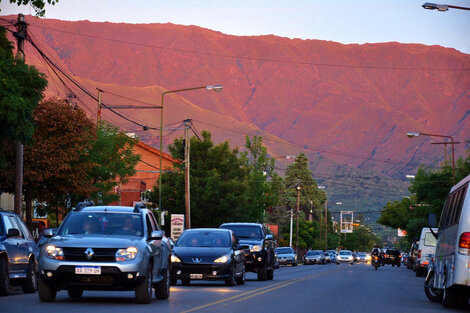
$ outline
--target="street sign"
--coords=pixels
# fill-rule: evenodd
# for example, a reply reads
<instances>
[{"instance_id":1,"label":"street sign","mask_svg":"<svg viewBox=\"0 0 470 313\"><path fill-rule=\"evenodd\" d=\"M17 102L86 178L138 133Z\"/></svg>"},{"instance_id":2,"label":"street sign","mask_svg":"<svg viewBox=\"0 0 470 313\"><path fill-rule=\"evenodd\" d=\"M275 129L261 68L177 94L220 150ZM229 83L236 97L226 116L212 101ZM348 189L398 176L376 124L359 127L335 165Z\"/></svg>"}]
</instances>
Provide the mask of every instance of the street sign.
<instances>
[{"instance_id":1,"label":"street sign","mask_svg":"<svg viewBox=\"0 0 470 313\"><path fill-rule=\"evenodd\" d=\"M176 241L184 230L184 214L171 214L171 238Z\"/></svg>"}]
</instances>

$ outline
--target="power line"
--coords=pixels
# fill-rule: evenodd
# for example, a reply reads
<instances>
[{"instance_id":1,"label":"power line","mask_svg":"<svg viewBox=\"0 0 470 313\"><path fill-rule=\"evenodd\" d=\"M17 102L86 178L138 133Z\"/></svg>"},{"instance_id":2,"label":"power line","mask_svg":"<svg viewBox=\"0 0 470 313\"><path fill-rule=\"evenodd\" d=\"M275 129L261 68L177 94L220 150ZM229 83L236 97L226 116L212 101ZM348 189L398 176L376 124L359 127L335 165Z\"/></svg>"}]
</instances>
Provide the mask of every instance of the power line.
<instances>
[{"instance_id":1,"label":"power line","mask_svg":"<svg viewBox=\"0 0 470 313\"><path fill-rule=\"evenodd\" d=\"M286 60L254 57L250 57L242 55L234 55L194 50L161 46L128 41L124 40L108 38L100 36L75 32L71 31L61 30L55 28L34 24L30 26L54 31L64 33L113 42L121 43L157 49L179 52L211 56L223 57L227 58L248 60L252 61L269 62L288 64L319 66L331 67L352 68L377 69L388 70L408 70L431 71L465 71L470 70L470 68L429 68L407 67L382 66L366 65L335 64L333 63L321 63L301 61Z\"/></svg>"}]
</instances>

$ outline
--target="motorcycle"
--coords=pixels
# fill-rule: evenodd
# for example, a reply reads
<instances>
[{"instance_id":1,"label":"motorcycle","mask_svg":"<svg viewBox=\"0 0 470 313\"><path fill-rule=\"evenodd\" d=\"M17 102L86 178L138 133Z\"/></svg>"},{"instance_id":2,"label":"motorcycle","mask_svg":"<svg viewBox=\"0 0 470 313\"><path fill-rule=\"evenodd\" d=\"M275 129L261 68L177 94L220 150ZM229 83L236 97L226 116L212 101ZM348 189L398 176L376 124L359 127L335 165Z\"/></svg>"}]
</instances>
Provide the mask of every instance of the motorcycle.
<instances>
[{"instance_id":1,"label":"motorcycle","mask_svg":"<svg viewBox=\"0 0 470 313\"><path fill-rule=\"evenodd\" d=\"M380 265L379 257L376 255L372 255L372 259L371 262L372 266L376 267L375 268L376 271Z\"/></svg>"}]
</instances>

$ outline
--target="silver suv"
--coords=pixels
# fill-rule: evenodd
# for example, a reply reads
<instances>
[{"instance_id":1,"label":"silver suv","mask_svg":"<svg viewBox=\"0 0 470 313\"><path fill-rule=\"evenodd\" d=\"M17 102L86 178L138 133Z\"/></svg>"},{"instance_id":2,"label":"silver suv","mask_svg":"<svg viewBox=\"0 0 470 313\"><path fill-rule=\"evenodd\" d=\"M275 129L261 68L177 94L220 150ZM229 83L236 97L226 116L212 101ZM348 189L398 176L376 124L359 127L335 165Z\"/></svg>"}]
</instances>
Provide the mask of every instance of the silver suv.
<instances>
[{"instance_id":1,"label":"silver suv","mask_svg":"<svg viewBox=\"0 0 470 313\"><path fill-rule=\"evenodd\" d=\"M49 238L45 244L41 247L39 259L39 271L38 294L41 302L50 302L55 300L57 290L67 290L70 297L77 298L82 296L84 290L135 290L135 298L138 303L150 303L152 296L152 291L154 287L156 299L168 299L170 291L170 245L167 238L163 235L152 212L140 202L133 207L107 206L90 206L82 201L66 217L56 234L50 229L44 231L44 236Z\"/></svg>"}]
</instances>

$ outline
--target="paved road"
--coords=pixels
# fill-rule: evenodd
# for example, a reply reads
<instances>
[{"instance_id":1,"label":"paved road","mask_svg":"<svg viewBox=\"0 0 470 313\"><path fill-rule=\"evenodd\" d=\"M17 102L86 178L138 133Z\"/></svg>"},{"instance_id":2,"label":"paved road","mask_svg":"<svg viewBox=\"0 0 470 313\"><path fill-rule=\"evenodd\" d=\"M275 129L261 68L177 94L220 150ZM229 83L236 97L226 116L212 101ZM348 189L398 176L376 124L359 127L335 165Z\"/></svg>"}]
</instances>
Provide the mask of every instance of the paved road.
<instances>
[{"instance_id":1,"label":"paved road","mask_svg":"<svg viewBox=\"0 0 470 313\"><path fill-rule=\"evenodd\" d=\"M415 277L414 272L402 267L398 268L389 266L382 267L375 271L370 265L360 264L351 265L347 264L337 266L336 264L289 267L283 267L275 271L274 281L258 282L255 275L250 272L247 276L248 280L244 286L228 287L218 282L196 282L188 286L172 286L170 300L154 300L148 305L133 304L134 292L97 292L85 291L83 297L78 300L68 298L67 293L63 291L59 292L55 303L40 303L36 294L25 295L18 291L7 297L0 298L0 312L45 312L52 313L61 312L100 313L111 312L115 313L128 312L230 312L245 313L254 312L258 313L271 312L384 312L414 312L460 312L443 308L441 304L429 302L423 291L423 278Z\"/></svg>"}]
</instances>

